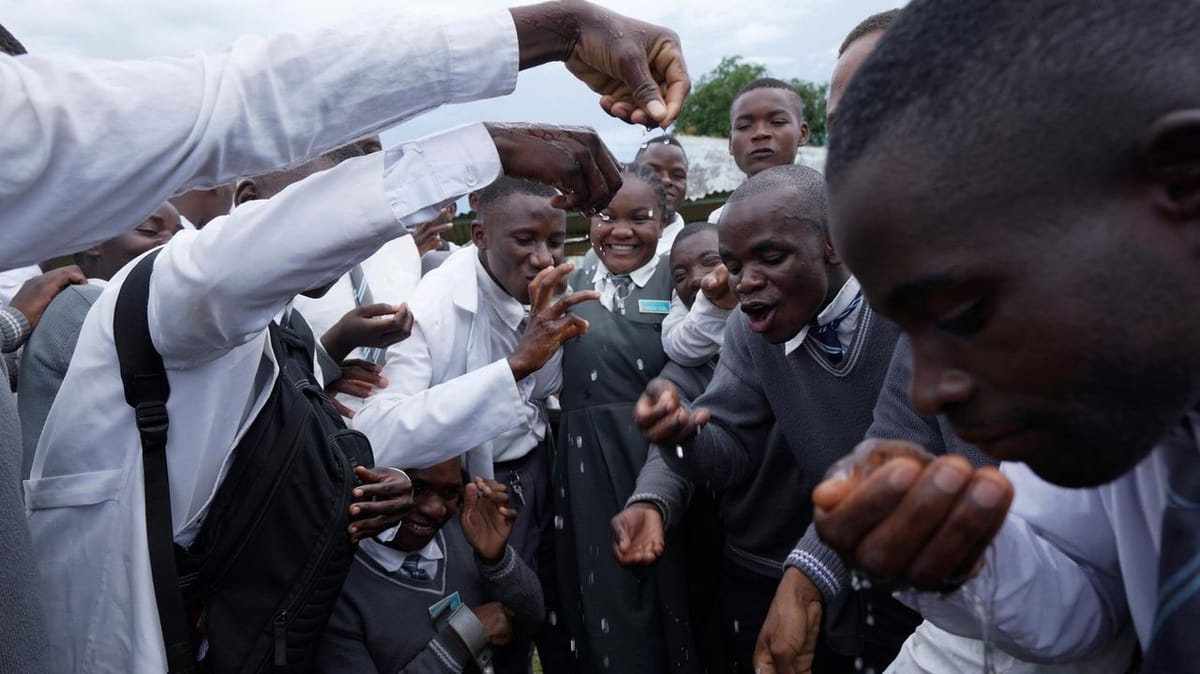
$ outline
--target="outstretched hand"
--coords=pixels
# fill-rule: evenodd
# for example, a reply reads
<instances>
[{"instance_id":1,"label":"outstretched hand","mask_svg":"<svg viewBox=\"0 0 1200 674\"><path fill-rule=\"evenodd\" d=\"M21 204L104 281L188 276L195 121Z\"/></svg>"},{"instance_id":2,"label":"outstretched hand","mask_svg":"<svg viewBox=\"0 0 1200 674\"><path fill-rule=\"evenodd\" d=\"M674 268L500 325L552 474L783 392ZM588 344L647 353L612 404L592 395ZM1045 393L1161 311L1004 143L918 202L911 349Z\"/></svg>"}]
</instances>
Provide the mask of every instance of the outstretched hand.
<instances>
[{"instance_id":1,"label":"outstretched hand","mask_svg":"<svg viewBox=\"0 0 1200 674\"><path fill-rule=\"evenodd\" d=\"M691 86L678 35L674 31L626 17L591 3L577 1L534 5L511 8L520 47L520 66L524 68L554 60L564 60L569 71L602 97L599 104L607 113L630 123L666 128L677 118Z\"/></svg>"},{"instance_id":2,"label":"outstretched hand","mask_svg":"<svg viewBox=\"0 0 1200 674\"><path fill-rule=\"evenodd\" d=\"M701 290L707 299L716 307L727 310L731 310L737 307L739 303L736 295L730 285L728 269L724 264L720 264L704 277L701 283Z\"/></svg>"},{"instance_id":3,"label":"outstretched hand","mask_svg":"<svg viewBox=\"0 0 1200 674\"><path fill-rule=\"evenodd\" d=\"M25 282L11 299L10 306L23 314L28 322L31 329L36 327L47 307L59 293L70 285L82 285L87 283L87 278L76 264L58 268L34 277Z\"/></svg>"},{"instance_id":4,"label":"outstretched hand","mask_svg":"<svg viewBox=\"0 0 1200 674\"><path fill-rule=\"evenodd\" d=\"M413 506L412 483L407 474L395 468L371 468L357 466L354 474L365 483L353 488L348 532L354 542L375 536L397 525Z\"/></svg>"},{"instance_id":5,"label":"outstretched hand","mask_svg":"<svg viewBox=\"0 0 1200 674\"><path fill-rule=\"evenodd\" d=\"M755 671L761 674L811 674L815 649L819 635L822 612L822 596L814 584L798 569L790 567L786 570L770 607L756 644L753 659Z\"/></svg>"},{"instance_id":6,"label":"outstretched hand","mask_svg":"<svg viewBox=\"0 0 1200 674\"><path fill-rule=\"evenodd\" d=\"M386 388L389 382L381 374L382 366L365 360L357 359L349 359L341 362L341 376L326 386L325 391L330 401L342 416L353 419L354 412L335 397L339 394L344 394L363 399L373 395L376 389Z\"/></svg>"},{"instance_id":7,"label":"outstretched hand","mask_svg":"<svg viewBox=\"0 0 1200 674\"><path fill-rule=\"evenodd\" d=\"M662 515L655 505L648 503L636 503L627 507L613 517L610 523L613 537L613 555L622 566L647 566L653 564L663 553L665 546L665 535Z\"/></svg>"},{"instance_id":8,"label":"outstretched hand","mask_svg":"<svg viewBox=\"0 0 1200 674\"><path fill-rule=\"evenodd\" d=\"M565 210L579 210L590 216L604 208L622 184L619 164L595 131L589 128L527 124L484 123L497 149L505 176L547 184L563 192L551 200L551 206Z\"/></svg>"},{"instance_id":9,"label":"outstretched hand","mask_svg":"<svg viewBox=\"0 0 1200 674\"><path fill-rule=\"evenodd\" d=\"M466 540L485 562L494 565L501 561L517 515L516 511L508 506L508 492L506 486L494 480L488 480L477 476L473 481L465 486L462 512L460 516L462 529Z\"/></svg>"},{"instance_id":10,"label":"outstretched hand","mask_svg":"<svg viewBox=\"0 0 1200 674\"><path fill-rule=\"evenodd\" d=\"M694 438L699 428L709 421L710 413L706 408L689 409L682 401L677 387L666 379L656 378L648 383L645 390L636 403L634 410L635 422L647 438L657 444L669 447L682 444Z\"/></svg>"},{"instance_id":11,"label":"outstretched hand","mask_svg":"<svg viewBox=\"0 0 1200 674\"><path fill-rule=\"evenodd\" d=\"M355 348L366 347L385 349L393 344L406 339L412 332L413 319L406 304L394 305L378 303L356 307L348 312L321 337L322 346L335 361L342 362Z\"/></svg>"},{"instance_id":12,"label":"outstretched hand","mask_svg":"<svg viewBox=\"0 0 1200 674\"><path fill-rule=\"evenodd\" d=\"M565 341L588 332L588 322L577 315L568 313L568 309L580 303L599 299L599 293L592 291L578 291L555 300L554 296L574 268L573 264L568 263L544 269L530 282L531 310L529 320L514 353L507 358L515 379L519 381L542 368Z\"/></svg>"},{"instance_id":13,"label":"outstretched hand","mask_svg":"<svg viewBox=\"0 0 1200 674\"><path fill-rule=\"evenodd\" d=\"M831 468L825 480L813 491L814 521L821 538L851 564L875 578L925 590L946 591L954 589L978 572L986 549L1003 524L1014 494L1013 486L1001 472L991 467L975 468L962 456L951 454L935 458L918 445L898 440L867 440Z\"/></svg>"}]
</instances>

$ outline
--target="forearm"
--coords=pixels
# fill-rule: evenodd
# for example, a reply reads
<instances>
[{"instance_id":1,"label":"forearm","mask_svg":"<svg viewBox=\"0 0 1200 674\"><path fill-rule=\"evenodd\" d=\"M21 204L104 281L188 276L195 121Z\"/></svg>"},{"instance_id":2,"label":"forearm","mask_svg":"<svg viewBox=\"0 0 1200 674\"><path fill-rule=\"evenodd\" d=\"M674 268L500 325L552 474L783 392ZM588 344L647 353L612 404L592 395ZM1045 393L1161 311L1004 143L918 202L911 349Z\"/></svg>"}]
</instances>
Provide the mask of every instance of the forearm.
<instances>
[{"instance_id":1,"label":"forearm","mask_svg":"<svg viewBox=\"0 0 1200 674\"><path fill-rule=\"evenodd\" d=\"M723 342L724 327L730 311L715 306L700 293L691 309L683 313L677 310L683 307L677 296L672 299L672 311L663 322L662 341L664 352L675 362L685 366L696 366L704 364L720 352Z\"/></svg>"},{"instance_id":2,"label":"forearm","mask_svg":"<svg viewBox=\"0 0 1200 674\"><path fill-rule=\"evenodd\" d=\"M508 11L455 16L443 21L422 20L399 10L302 35L241 38L228 52L142 62L124 62L45 57L0 58L0 117L6 120L6 141L0 148L0 215L6 242L0 263L13 266L76 251L126 231L169 196L192 187L211 186L297 164L324 151L398 123L418 113L445 104L507 94L515 85L518 61L516 32ZM130 112L155 109L153 118Z\"/></svg>"},{"instance_id":3,"label":"forearm","mask_svg":"<svg viewBox=\"0 0 1200 674\"><path fill-rule=\"evenodd\" d=\"M649 503L657 507L662 515L664 529L670 527L676 516L686 512L692 492L692 485L687 479L672 469L663 458L661 448L652 444L648 450L646 461L638 476L633 493L627 500L626 507L638 503Z\"/></svg>"},{"instance_id":4,"label":"forearm","mask_svg":"<svg viewBox=\"0 0 1200 674\"><path fill-rule=\"evenodd\" d=\"M441 630L438 634L428 645L400 670L400 674L460 674L474 659L473 655L448 625ZM345 668L337 671L347 671Z\"/></svg>"},{"instance_id":5,"label":"forearm","mask_svg":"<svg viewBox=\"0 0 1200 674\"><path fill-rule=\"evenodd\" d=\"M784 564L785 568L794 567L803 572L819 590L826 605L832 604L841 594L850 588L850 574L839 555L821 541L813 525L810 524L804 536L788 556Z\"/></svg>"},{"instance_id":6,"label":"forearm","mask_svg":"<svg viewBox=\"0 0 1200 674\"><path fill-rule=\"evenodd\" d=\"M502 559L496 565L487 565L480 559L480 570L483 578L485 594L489 600L499 602L512 611L516 631L528 635L537 629L545 618L545 603L538 577L519 556L512 547L506 545Z\"/></svg>"}]
</instances>

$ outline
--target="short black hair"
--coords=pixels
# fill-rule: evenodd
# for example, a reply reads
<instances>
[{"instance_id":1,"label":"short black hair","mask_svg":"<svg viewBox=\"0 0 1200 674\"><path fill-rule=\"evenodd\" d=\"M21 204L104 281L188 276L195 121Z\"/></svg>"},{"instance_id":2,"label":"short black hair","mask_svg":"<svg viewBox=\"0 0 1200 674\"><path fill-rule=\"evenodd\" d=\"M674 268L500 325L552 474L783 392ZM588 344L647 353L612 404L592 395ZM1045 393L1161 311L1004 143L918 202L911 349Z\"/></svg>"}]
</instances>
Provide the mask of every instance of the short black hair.
<instances>
[{"instance_id":1,"label":"short black hair","mask_svg":"<svg viewBox=\"0 0 1200 674\"><path fill-rule=\"evenodd\" d=\"M873 32L886 30L901 12L900 7L874 14L866 18L851 30L839 48L838 57L840 58L851 45L861 38Z\"/></svg>"},{"instance_id":2,"label":"short black hair","mask_svg":"<svg viewBox=\"0 0 1200 674\"><path fill-rule=\"evenodd\" d=\"M0 52L10 55L15 56L27 53L27 51L23 44L2 25L0 25Z\"/></svg>"},{"instance_id":3,"label":"short black hair","mask_svg":"<svg viewBox=\"0 0 1200 674\"><path fill-rule=\"evenodd\" d=\"M684 158L685 163L688 163L688 156L683 146L677 137L672 134L662 134L649 139L641 143L633 161L637 162L645 151L651 146L657 144L667 145L677 147L680 151Z\"/></svg>"},{"instance_id":4,"label":"short black hair","mask_svg":"<svg viewBox=\"0 0 1200 674\"><path fill-rule=\"evenodd\" d=\"M478 208L479 219L484 220L484 214L488 212L495 206L515 195L529 195L551 199L559 194L558 190L548 185L530 181L502 176L478 192Z\"/></svg>"},{"instance_id":5,"label":"short black hair","mask_svg":"<svg viewBox=\"0 0 1200 674\"><path fill-rule=\"evenodd\" d=\"M655 193L658 209L655 214L661 221L666 222L667 202L665 187L658 172L647 165L639 163L635 161L624 165L622 169L623 176L632 176L649 184Z\"/></svg>"},{"instance_id":6,"label":"short black hair","mask_svg":"<svg viewBox=\"0 0 1200 674\"><path fill-rule=\"evenodd\" d=\"M698 222L687 223L678 233L672 244L671 252L674 252L675 248L688 239L702 232L708 231L719 232L719 227L717 223L712 223L705 221L696 221Z\"/></svg>"},{"instance_id":7,"label":"short black hair","mask_svg":"<svg viewBox=\"0 0 1200 674\"><path fill-rule=\"evenodd\" d=\"M335 166L348 159L366 155L356 143L351 143L326 152L317 157L290 168L246 179L254 182L260 190L260 198L270 198L292 184L307 176L320 171L312 170L314 164L321 162L327 162Z\"/></svg>"},{"instance_id":8,"label":"short black hair","mask_svg":"<svg viewBox=\"0 0 1200 674\"><path fill-rule=\"evenodd\" d=\"M753 198L760 198L763 194L777 190L790 191L802 207L794 216L799 220L807 223L824 236L829 236L829 211L827 201L825 180L821 173L809 167L798 165L781 165L764 170L749 178L731 194L727 203L732 204Z\"/></svg>"},{"instance_id":9,"label":"short black hair","mask_svg":"<svg viewBox=\"0 0 1200 674\"><path fill-rule=\"evenodd\" d=\"M825 173L834 189L858 159L890 151L919 151L937 162L932 180L949 189L970 189L981 155L997 180L1041 181L1046 190L1060 191L1066 184L1102 190L1105 178L1131 170L1139 135L1160 115L1183 106L1200 107L1200 59L1196 54L1196 35L1200 33L1200 7L1195 0L1149 0L1133 3L1122 0L1042 0L915 0L903 10L847 88L830 141Z\"/></svg>"},{"instance_id":10,"label":"short black hair","mask_svg":"<svg viewBox=\"0 0 1200 674\"><path fill-rule=\"evenodd\" d=\"M782 80L769 77L760 77L748 83L739 90L731 103L730 110L731 117L733 107L742 96L753 91L765 89L775 89L787 91L793 94L796 104L796 110L798 117L798 122L805 122L807 118L805 111L805 102L803 98L794 86Z\"/></svg>"}]
</instances>

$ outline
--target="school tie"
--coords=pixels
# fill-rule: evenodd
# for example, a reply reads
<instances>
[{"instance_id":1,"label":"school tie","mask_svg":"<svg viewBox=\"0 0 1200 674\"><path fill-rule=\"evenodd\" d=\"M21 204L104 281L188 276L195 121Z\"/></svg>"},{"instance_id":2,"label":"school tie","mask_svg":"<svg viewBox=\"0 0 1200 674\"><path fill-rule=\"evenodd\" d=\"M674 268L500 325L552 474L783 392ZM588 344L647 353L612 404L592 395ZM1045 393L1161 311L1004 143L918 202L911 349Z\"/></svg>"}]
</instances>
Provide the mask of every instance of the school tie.
<instances>
[{"instance_id":1,"label":"school tie","mask_svg":"<svg viewBox=\"0 0 1200 674\"><path fill-rule=\"evenodd\" d=\"M1167 503L1163 515L1161 535L1158 590L1154 621L1142 672L1193 672L1200 649L1197 637L1200 633L1200 452L1197 447L1194 418L1190 415L1160 445L1167 467Z\"/></svg>"},{"instance_id":2,"label":"school tie","mask_svg":"<svg viewBox=\"0 0 1200 674\"><path fill-rule=\"evenodd\" d=\"M356 307L373 304L374 299L367 282L361 264L355 264L349 272ZM364 358L369 361L378 364L383 364L384 350L373 347L362 347Z\"/></svg>"},{"instance_id":3,"label":"school tie","mask_svg":"<svg viewBox=\"0 0 1200 674\"><path fill-rule=\"evenodd\" d=\"M421 555L417 553L409 553L401 564L401 570L405 572L410 578L420 581L429 581L430 577L427 571L419 566L419 562L423 559Z\"/></svg>"},{"instance_id":4,"label":"school tie","mask_svg":"<svg viewBox=\"0 0 1200 674\"><path fill-rule=\"evenodd\" d=\"M861 289L845 309L831 320L823 325L818 324L815 320L810 324L809 336L813 338L813 342L822 353L834 364L838 364L845 358L845 349L842 345L838 335L840 326L862 302L862 294Z\"/></svg>"},{"instance_id":5,"label":"school tie","mask_svg":"<svg viewBox=\"0 0 1200 674\"><path fill-rule=\"evenodd\" d=\"M625 302L631 292L632 278L629 274L617 275L610 274L609 278L614 287L613 303L612 310L621 315L626 315L626 310Z\"/></svg>"}]
</instances>

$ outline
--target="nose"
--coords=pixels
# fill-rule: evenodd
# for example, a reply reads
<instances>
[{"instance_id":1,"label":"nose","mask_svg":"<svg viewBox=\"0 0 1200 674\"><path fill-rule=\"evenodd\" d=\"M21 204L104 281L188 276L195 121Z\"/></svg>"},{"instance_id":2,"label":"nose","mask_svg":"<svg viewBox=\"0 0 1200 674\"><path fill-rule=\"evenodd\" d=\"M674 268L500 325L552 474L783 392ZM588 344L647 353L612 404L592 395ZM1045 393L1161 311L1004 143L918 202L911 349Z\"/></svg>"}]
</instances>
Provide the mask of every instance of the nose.
<instances>
[{"instance_id":1,"label":"nose","mask_svg":"<svg viewBox=\"0 0 1200 674\"><path fill-rule=\"evenodd\" d=\"M764 285L764 277L751 267L745 267L736 274L730 274L730 282L735 292L739 296L749 295L760 288Z\"/></svg>"},{"instance_id":2,"label":"nose","mask_svg":"<svg viewBox=\"0 0 1200 674\"><path fill-rule=\"evenodd\" d=\"M531 254L531 262L534 267L539 270L547 268L554 265L554 259L548 246L543 242L537 244Z\"/></svg>"},{"instance_id":3,"label":"nose","mask_svg":"<svg viewBox=\"0 0 1200 674\"><path fill-rule=\"evenodd\" d=\"M770 137L770 126L766 123L758 123L754 125L753 130L752 139L760 139Z\"/></svg>"},{"instance_id":4,"label":"nose","mask_svg":"<svg viewBox=\"0 0 1200 674\"><path fill-rule=\"evenodd\" d=\"M914 341L912 352L912 379L910 394L913 409L922 416L935 416L949 407L965 403L971 398L975 389L974 380L968 372L956 367L933 345L924 344Z\"/></svg>"},{"instance_id":5,"label":"nose","mask_svg":"<svg viewBox=\"0 0 1200 674\"><path fill-rule=\"evenodd\" d=\"M416 505L421 514L431 521L439 521L445 517L447 512L447 506L445 501L441 496L435 495L430 495L429 497L421 500Z\"/></svg>"}]
</instances>

